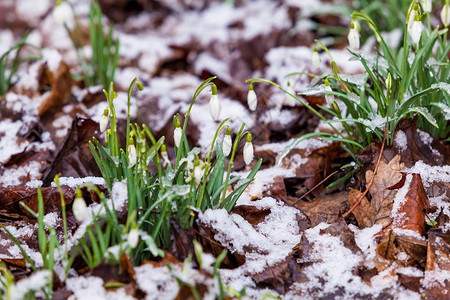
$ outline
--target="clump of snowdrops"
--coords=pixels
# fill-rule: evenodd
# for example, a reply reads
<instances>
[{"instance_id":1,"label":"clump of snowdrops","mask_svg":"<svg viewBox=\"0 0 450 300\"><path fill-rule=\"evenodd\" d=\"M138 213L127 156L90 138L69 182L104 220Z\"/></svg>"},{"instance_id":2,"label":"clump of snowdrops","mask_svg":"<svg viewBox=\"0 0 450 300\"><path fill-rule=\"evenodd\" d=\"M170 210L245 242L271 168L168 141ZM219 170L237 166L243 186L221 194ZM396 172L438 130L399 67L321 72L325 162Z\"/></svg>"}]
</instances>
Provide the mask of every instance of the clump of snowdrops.
<instances>
[{"instance_id":1,"label":"clump of snowdrops","mask_svg":"<svg viewBox=\"0 0 450 300\"><path fill-rule=\"evenodd\" d=\"M369 145L376 139L383 141L385 129L387 146L392 144L395 130L400 121L404 119L415 119L418 127L445 141L449 140L450 129L447 125L450 118L450 66L448 56L450 46L447 40L449 17L449 8L447 0L441 12L442 27L431 28L429 15L430 11L423 3L416 0L411 2L406 15L407 22L404 26L402 47L396 50L390 48L379 31L374 21L363 11L353 13L348 38L353 59L361 62L365 72L357 75L343 74L326 46L318 40L316 47L326 52L331 60L331 73L324 73L320 75L308 74L313 77L310 88L297 94L304 95L325 94L326 105L319 105L319 109L328 113L333 117L329 120L317 109L308 104L303 98L273 82L265 79L250 79L249 82L263 82L272 84L305 106L330 126L333 132L317 132L306 134L294 140L292 144L286 148L280 159L284 158L298 143L307 138L316 137L323 140L338 141L354 160L357 167L343 178L334 183L333 186L346 180L357 170L360 163L354 155L357 151ZM374 55L359 53L360 45L359 41L361 27L365 22L374 35L378 44ZM320 64L316 49L313 53L313 65L317 68ZM334 126L338 122L343 126ZM422 25L426 19L427 26ZM292 73L298 75L303 73Z\"/></svg>"}]
</instances>

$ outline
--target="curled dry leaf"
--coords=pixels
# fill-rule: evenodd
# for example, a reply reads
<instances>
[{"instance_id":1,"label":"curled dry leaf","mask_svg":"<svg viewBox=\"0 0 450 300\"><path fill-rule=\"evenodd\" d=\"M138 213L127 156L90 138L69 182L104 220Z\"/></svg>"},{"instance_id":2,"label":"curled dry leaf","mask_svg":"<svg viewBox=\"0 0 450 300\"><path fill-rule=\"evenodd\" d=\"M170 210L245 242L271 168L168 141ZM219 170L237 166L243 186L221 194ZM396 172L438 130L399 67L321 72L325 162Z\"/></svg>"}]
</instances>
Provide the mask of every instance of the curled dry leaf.
<instances>
[{"instance_id":1,"label":"curled dry leaf","mask_svg":"<svg viewBox=\"0 0 450 300\"><path fill-rule=\"evenodd\" d=\"M404 164L400 162L400 156L396 155L388 164L382 159L374 178L373 183L370 187L369 191L373 199L369 202L365 196L353 212L361 228L369 227L375 224L380 224L384 227L387 227L392 221L390 215L397 190L390 190L389 187L399 182L402 177L400 171L404 168ZM349 194L349 201L351 208L357 201L362 193L356 190L351 190ZM370 182L375 173L371 170L366 171L366 182Z\"/></svg>"},{"instance_id":2,"label":"curled dry leaf","mask_svg":"<svg viewBox=\"0 0 450 300\"><path fill-rule=\"evenodd\" d=\"M420 234L425 235L425 212L430 206L430 204L427 195L423 186L420 174L410 174L410 184L406 187L408 190L398 210L393 217L393 222L392 224L393 228L397 228L411 230ZM404 185L407 180L402 180Z\"/></svg>"}]
</instances>

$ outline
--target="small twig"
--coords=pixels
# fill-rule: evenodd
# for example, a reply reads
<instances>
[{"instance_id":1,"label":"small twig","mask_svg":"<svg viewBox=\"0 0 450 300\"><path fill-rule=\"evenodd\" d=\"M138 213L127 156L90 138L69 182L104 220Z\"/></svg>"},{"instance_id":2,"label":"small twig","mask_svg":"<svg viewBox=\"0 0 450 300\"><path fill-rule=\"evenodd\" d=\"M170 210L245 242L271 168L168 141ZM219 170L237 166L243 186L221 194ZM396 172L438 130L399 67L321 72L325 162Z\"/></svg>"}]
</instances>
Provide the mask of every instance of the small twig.
<instances>
[{"instance_id":1,"label":"small twig","mask_svg":"<svg viewBox=\"0 0 450 300\"><path fill-rule=\"evenodd\" d=\"M340 171L338 170L329 175L312 188L304 194L298 199L293 203L289 206L293 206L305 197L311 192L327 180L332 176L336 174L336 173Z\"/></svg>"},{"instance_id":2,"label":"small twig","mask_svg":"<svg viewBox=\"0 0 450 300\"><path fill-rule=\"evenodd\" d=\"M370 188L373 183L375 176L379 166L384 149L386 138L386 129L385 127L384 132L383 140L380 152L374 171L371 179L366 189L362 195L359 198L356 203L352 206L350 210L343 215L343 218L345 218L349 216L349 214L353 212L353 211L362 200L368 192Z\"/></svg>"}]
</instances>

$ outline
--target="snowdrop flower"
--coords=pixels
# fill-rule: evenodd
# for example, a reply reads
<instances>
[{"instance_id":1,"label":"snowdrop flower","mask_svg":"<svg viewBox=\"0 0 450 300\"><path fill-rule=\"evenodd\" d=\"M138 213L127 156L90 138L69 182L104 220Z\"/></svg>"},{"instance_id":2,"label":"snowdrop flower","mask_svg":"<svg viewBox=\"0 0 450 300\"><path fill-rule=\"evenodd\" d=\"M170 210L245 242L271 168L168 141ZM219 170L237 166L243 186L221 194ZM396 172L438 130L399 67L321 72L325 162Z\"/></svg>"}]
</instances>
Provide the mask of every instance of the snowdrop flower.
<instances>
[{"instance_id":1,"label":"snowdrop flower","mask_svg":"<svg viewBox=\"0 0 450 300\"><path fill-rule=\"evenodd\" d=\"M421 0L422 9L426 12L429 13L432 11L432 0Z\"/></svg>"},{"instance_id":2,"label":"snowdrop flower","mask_svg":"<svg viewBox=\"0 0 450 300\"><path fill-rule=\"evenodd\" d=\"M139 232L137 228L136 224L133 224L133 227L128 234L128 238L127 240L129 245L132 249L136 248L137 245L139 241Z\"/></svg>"},{"instance_id":3,"label":"snowdrop flower","mask_svg":"<svg viewBox=\"0 0 450 300\"><path fill-rule=\"evenodd\" d=\"M75 218L78 222L82 222L84 220L86 213L87 206L85 201L83 197L80 189L77 189L75 200L74 200L72 208L73 214Z\"/></svg>"},{"instance_id":4,"label":"snowdrop flower","mask_svg":"<svg viewBox=\"0 0 450 300\"><path fill-rule=\"evenodd\" d=\"M171 164L170 159L169 161L167 150L165 145L164 143L161 147L161 155L164 162L165 167L166 166Z\"/></svg>"},{"instance_id":5,"label":"snowdrop flower","mask_svg":"<svg viewBox=\"0 0 450 300\"><path fill-rule=\"evenodd\" d=\"M180 146L182 134L182 128L181 130L179 119L178 121L177 119L176 124L174 131L174 142L176 147L179 148Z\"/></svg>"},{"instance_id":6,"label":"snowdrop flower","mask_svg":"<svg viewBox=\"0 0 450 300\"><path fill-rule=\"evenodd\" d=\"M317 70L320 69L320 58L316 47L315 46L313 51L312 58L312 64L313 68Z\"/></svg>"},{"instance_id":7,"label":"snowdrop flower","mask_svg":"<svg viewBox=\"0 0 450 300\"><path fill-rule=\"evenodd\" d=\"M133 139L131 138L129 139L128 154L129 163L128 167L131 168L136 164L137 159L137 155L136 150Z\"/></svg>"},{"instance_id":8,"label":"snowdrop flower","mask_svg":"<svg viewBox=\"0 0 450 300\"><path fill-rule=\"evenodd\" d=\"M290 95L286 93L285 96L285 101L289 106L293 107L295 106L297 102L295 98L294 98ZM288 82L286 91L291 94L295 96L296 94L294 89L290 84L290 82Z\"/></svg>"},{"instance_id":9,"label":"snowdrop flower","mask_svg":"<svg viewBox=\"0 0 450 300\"><path fill-rule=\"evenodd\" d=\"M100 121L100 131L103 133L105 131L108 124L109 119L108 116L109 112L108 108L105 108L105 109Z\"/></svg>"},{"instance_id":10,"label":"snowdrop flower","mask_svg":"<svg viewBox=\"0 0 450 300\"><path fill-rule=\"evenodd\" d=\"M209 104L210 113L213 120L215 121L219 120L219 118L221 110L221 106L217 93L217 88L215 84L212 84L212 95Z\"/></svg>"},{"instance_id":11,"label":"snowdrop flower","mask_svg":"<svg viewBox=\"0 0 450 300\"><path fill-rule=\"evenodd\" d=\"M232 145L231 131L229 127L227 127L225 136L224 137L222 145L222 148L224 156L226 157L231 153Z\"/></svg>"},{"instance_id":12,"label":"snowdrop flower","mask_svg":"<svg viewBox=\"0 0 450 300\"><path fill-rule=\"evenodd\" d=\"M450 22L450 6L447 1L446 3L443 7L440 14L441 19L442 23L446 26L448 26Z\"/></svg>"},{"instance_id":13,"label":"snowdrop flower","mask_svg":"<svg viewBox=\"0 0 450 300\"><path fill-rule=\"evenodd\" d=\"M348 39L351 50L352 49L356 50L360 48L360 35L358 29L359 25L355 25L356 21L352 21L350 26L350 30L348 35Z\"/></svg>"},{"instance_id":14,"label":"snowdrop flower","mask_svg":"<svg viewBox=\"0 0 450 300\"><path fill-rule=\"evenodd\" d=\"M409 32L410 31L412 30L412 26L414 22L416 14L418 14L418 7L417 2L416 4L412 10L411 10L409 15L408 18L408 24L407 28Z\"/></svg>"},{"instance_id":15,"label":"snowdrop flower","mask_svg":"<svg viewBox=\"0 0 450 300\"><path fill-rule=\"evenodd\" d=\"M420 39L423 28L423 25L418 14L417 13L414 21L409 32L412 42L417 45Z\"/></svg>"},{"instance_id":16,"label":"snowdrop flower","mask_svg":"<svg viewBox=\"0 0 450 300\"><path fill-rule=\"evenodd\" d=\"M390 93L392 81L391 75L392 74L388 73L388 76L385 81L386 89L388 94Z\"/></svg>"},{"instance_id":17,"label":"snowdrop flower","mask_svg":"<svg viewBox=\"0 0 450 300\"><path fill-rule=\"evenodd\" d=\"M331 108L333 103L334 101L335 103L335 99L334 95L326 94L325 95L325 99L327 103ZM325 91L330 92L332 92L332 90L329 83L328 79L325 79Z\"/></svg>"},{"instance_id":18,"label":"snowdrop flower","mask_svg":"<svg viewBox=\"0 0 450 300\"><path fill-rule=\"evenodd\" d=\"M254 154L254 151L252 143L252 137L250 133L248 133L246 142L244 146L243 153L244 162L248 165L252 162Z\"/></svg>"},{"instance_id":19,"label":"snowdrop flower","mask_svg":"<svg viewBox=\"0 0 450 300\"><path fill-rule=\"evenodd\" d=\"M198 158L196 158L193 173L196 184L199 185L202 179L203 175L203 171L201 166L200 161Z\"/></svg>"},{"instance_id":20,"label":"snowdrop flower","mask_svg":"<svg viewBox=\"0 0 450 300\"><path fill-rule=\"evenodd\" d=\"M56 2L56 6L53 11L53 19L57 25L64 25L65 22L68 17L70 17L71 11L69 4L64 1L59 0Z\"/></svg>"},{"instance_id":21,"label":"snowdrop flower","mask_svg":"<svg viewBox=\"0 0 450 300\"><path fill-rule=\"evenodd\" d=\"M249 90L247 96L247 100L248 106L251 111L255 111L257 106L257 97L252 84L249 85Z\"/></svg>"}]
</instances>

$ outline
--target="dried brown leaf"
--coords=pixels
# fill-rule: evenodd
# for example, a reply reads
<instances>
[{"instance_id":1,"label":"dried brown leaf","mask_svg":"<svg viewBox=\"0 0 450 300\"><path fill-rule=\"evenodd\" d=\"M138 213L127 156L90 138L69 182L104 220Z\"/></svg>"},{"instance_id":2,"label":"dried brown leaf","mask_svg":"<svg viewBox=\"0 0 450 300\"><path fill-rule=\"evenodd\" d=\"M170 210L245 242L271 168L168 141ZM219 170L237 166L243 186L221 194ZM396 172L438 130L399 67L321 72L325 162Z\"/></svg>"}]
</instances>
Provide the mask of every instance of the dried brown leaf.
<instances>
[{"instance_id":1,"label":"dried brown leaf","mask_svg":"<svg viewBox=\"0 0 450 300\"><path fill-rule=\"evenodd\" d=\"M353 213L357 221L360 228L370 227L373 225L374 215L372 209L371 204L365 196L363 198L353 211ZM363 193L357 190L352 189L349 193L348 198L349 203L352 208L359 199Z\"/></svg>"},{"instance_id":2,"label":"dried brown leaf","mask_svg":"<svg viewBox=\"0 0 450 300\"><path fill-rule=\"evenodd\" d=\"M313 227L317 225L322 222L331 223L335 222L339 220L339 212L344 212L349 209L347 201L348 197L347 192L341 192L329 195L321 196L316 198L310 202L302 200L295 203L294 207L298 208L308 219L310 223ZM293 202L285 201L289 204Z\"/></svg>"},{"instance_id":3,"label":"dried brown leaf","mask_svg":"<svg viewBox=\"0 0 450 300\"><path fill-rule=\"evenodd\" d=\"M401 205L394 217L393 224L392 228L399 228L404 229L411 230L420 234L421 235L425 235L425 212L430 206L428 198L424 188L422 182L420 174L411 174L412 178L404 201Z\"/></svg>"}]
</instances>

